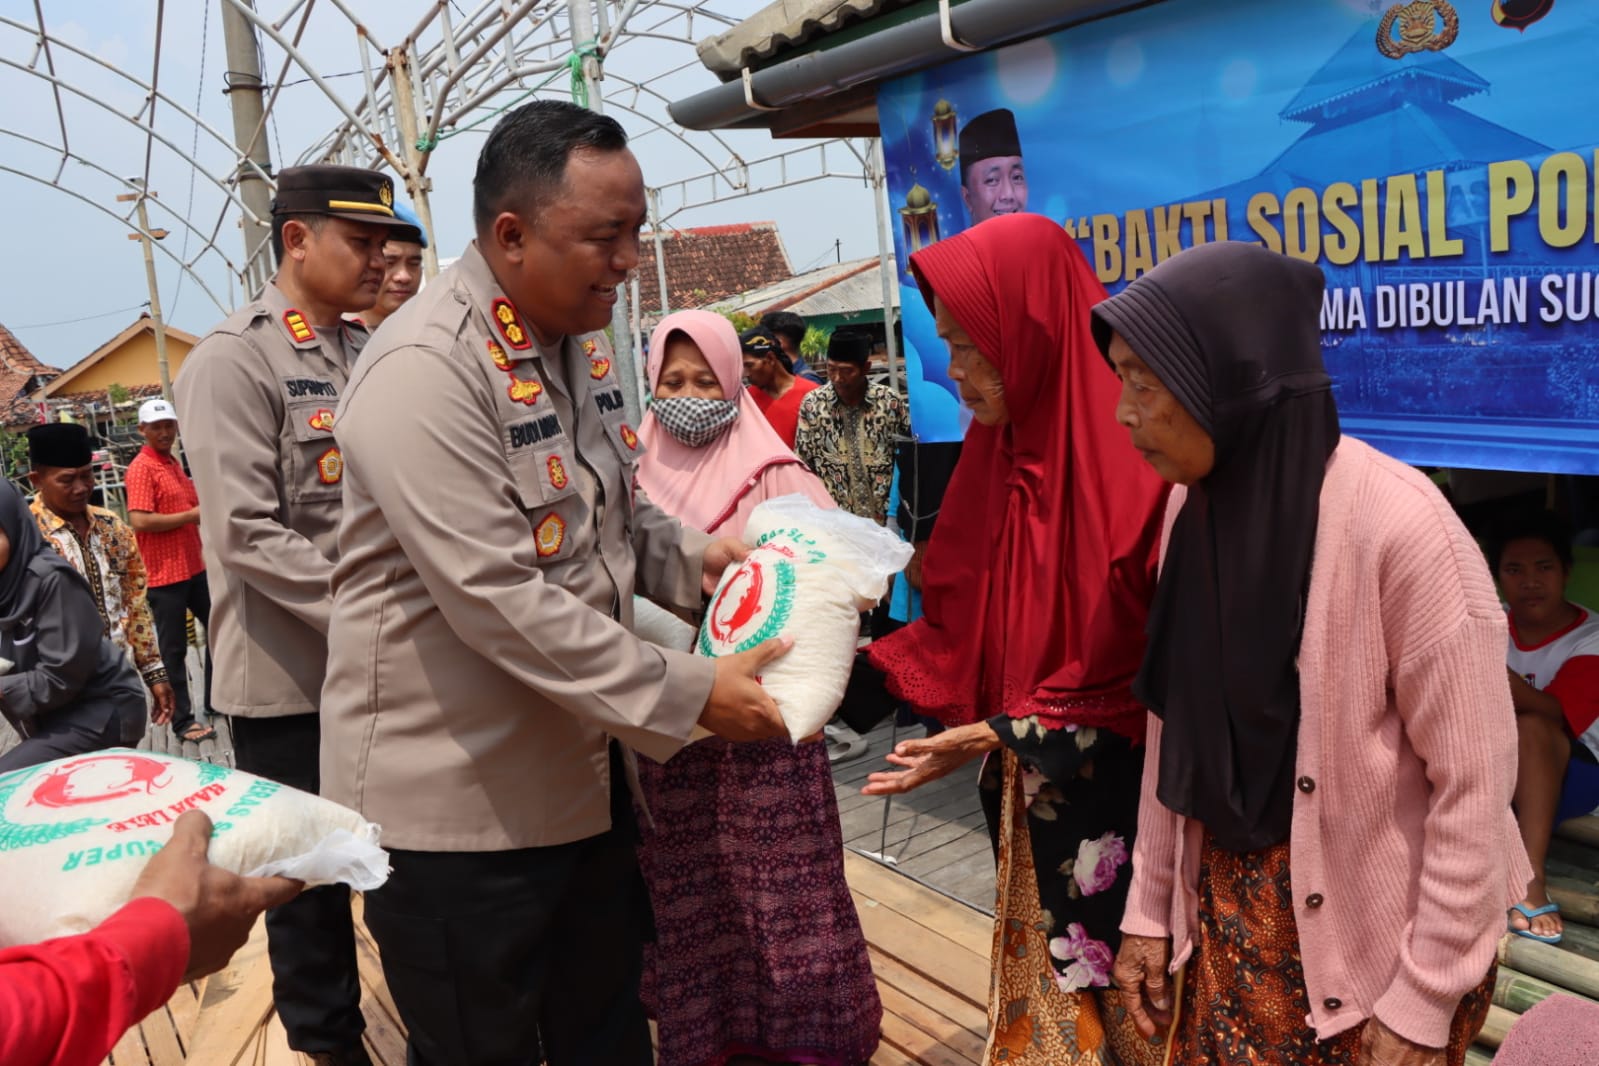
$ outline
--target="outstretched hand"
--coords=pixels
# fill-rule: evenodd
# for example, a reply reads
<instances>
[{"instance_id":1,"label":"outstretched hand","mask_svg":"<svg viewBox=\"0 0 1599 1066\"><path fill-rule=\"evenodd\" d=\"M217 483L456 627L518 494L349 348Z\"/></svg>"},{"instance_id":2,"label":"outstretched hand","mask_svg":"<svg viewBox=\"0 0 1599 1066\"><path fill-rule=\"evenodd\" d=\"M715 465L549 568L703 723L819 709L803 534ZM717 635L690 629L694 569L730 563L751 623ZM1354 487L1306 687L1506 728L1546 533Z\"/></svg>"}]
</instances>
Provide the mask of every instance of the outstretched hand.
<instances>
[{"instance_id":1,"label":"outstretched hand","mask_svg":"<svg viewBox=\"0 0 1599 1066\"><path fill-rule=\"evenodd\" d=\"M244 877L208 863L207 852L213 824L204 812L190 810L178 818L171 840L148 862L133 889L132 898L153 897L169 902L183 917L190 934L190 957L184 980L191 980L220 970L247 939L260 913L287 902L302 890L302 882L282 877Z\"/></svg>"},{"instance_id":2,"label":"outstretched hand","mask_svg":"<svg viewBox=\"0 0 1599 1066\"><path fill-rule=\"evenodd\" d=\"M888 795L905 793L948 774L975 759L1000 747L1001 743L993 729L985 721L949 729L928 738L901 741L885 759L902 769L895 771L880 771L870 774L862 791L865 795Z\"/></svg>"}]
</instances>

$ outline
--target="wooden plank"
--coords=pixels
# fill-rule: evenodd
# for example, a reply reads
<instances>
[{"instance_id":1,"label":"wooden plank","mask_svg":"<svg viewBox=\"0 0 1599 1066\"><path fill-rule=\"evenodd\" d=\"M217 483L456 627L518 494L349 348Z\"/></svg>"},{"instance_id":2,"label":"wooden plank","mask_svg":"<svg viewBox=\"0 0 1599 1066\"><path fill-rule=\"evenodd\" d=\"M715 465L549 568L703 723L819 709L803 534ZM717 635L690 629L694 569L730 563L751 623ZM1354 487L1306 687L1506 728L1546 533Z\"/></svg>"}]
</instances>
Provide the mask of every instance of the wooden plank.
<instances>
[{"instance_id":1,"label":"wooden plank","mask_svg":"<svg viewBox=\"0 0 1599 1066\"><path fill-rule=\"evenodd\" d=\"M992 844L986 832L972 831L942 846L899 864L901 871L916 877L926 877L962 861L974 860L966 865L972 871L992 870L994 863Z\"/></svg>"},{"instance_id":2,"label":"wooden plank","mask_svg":"<svg viewBox=\"0 0 1599 1066\"><path fill-rule=\"evenodd\" d=\"M140 1025L150 1066L182 1066L185 1060L183 1050L177 1034L176 1024L168 1007L164 1006L151 1013Z\"/></svg>"},{"instance_id":3,"label":"wooden plank","mask_svg":"<svg viewBox=\"0 0 1599 1066\"><path fill-rule=\"evenodd\" d=\"M302 1066L306 1061L303 1056L290 1048L286 1031L279 1017L274 1012L266 1023L262 1036L262 1059L264 1066Z\"/></svg>"},{"instance_id":4,"label":"wooden plank","mask_svg":"<svg viewBox=\"0 0 1599 1066\"><path fill-rule=\"evenodd\" d=\"M890 985L882 984L879 989L885 1013L904 1020L964 1060L975 1064L981 1062L986 1040Z\"/></svg>"},{"instance_id":5,"label":"wooden plank","mask_svg":"<svg viewBox=\"0 0 1599 1066\"><path fill-rule=\"evenodd\" d=\"M980 1039L987 1033L987 1009L981 1004L976 1004L873 947L869 947L872 966L880 989L889 986L952 1021Z\"/></svg>"},{"instance_id":6,"label":"wooden plank","mask_svg":"<svg viewBox=\"0 0 1599 1066\"><path fill-rule=\"evenodd\" d=\"M107 1061L116 1066L148 1066L149 1061L140 1032L140 1027L135 1025L124 1032L113 1047Z\"/></svg>"},{"instance_id":7,"label":"wooden plank","mask_svg":"<svg viewBox=\"0 0 1599 1066\"><path fill-rule=\"evenodd\" d=\"M190 983L181 986L167 1004L178 1040L186 1053L191 1047L193 1031L198 1020L202 983Z\"/></svg>"},{"instance_id":8,"label":"wooden plank","mask_svg":"<svg viewBox=\"0 0 1599 1066\"><path fill-rule=\"evenodd\" d=\"M978 817L971 819L964 818L939 824L931 820L916 827L914 832L905 832L897 839L891 830L886 843L880 833L871 834L845 839L846 846L863 850L880 851L895 858L901 864L949 846L975 833L986 842L990 841L986 824Z\"/></svg>"},{"instance_id":9,"label":"wooden plank","mask_svg":"<svg viewBox=\"0 0 1599 1066\"><path fill-rule=\"evenodd\" d=\"M907 1060L920 1066L972 1066L973 1061L940 1043L935 1037L922 1031L913 1024L885 1008L882 1024L883 1041L904 1054Z\"/></svg>"},{"instance_id":10,"label":"wooden plank","mask_svg":"<svg viewBox=\"0 0 1599 1066\"><path fill-rule=\"evenodd\" d=\"M207 980L198 1021L189 1044L189 1063L193 1066L235 1066L238 1062L254 1062L260 1051L260 1029L272 1012L272 975L268 960L264 920L259 920L246 945L237 952L227 968Z\"/></svg>"},{"instance_id":11,"label":"wooden plank","mask_svg":"<svg viewBox=\"0 0 1599 1066\"><path fill-rule=\"evenodd\" d=\"M871 899L855 894L857 908L866 938L881 951L976 1004L986 1004L989 980L989 952L979 955L954 942L932 933L928 928Z\"/></svg>"},{"instance_id":12,"label":"wooden plank","mask_svg":"<svg viewBox=\"0 0 1599 1066\"><path fill-rule=\"evenodd\" d=\"M969 906L950 899L916 883L907 877L861 856L846 851L844 862L846 878L852 889L918 922L934 932L966 948L974 954L987 958L991 950L993 935L993 919Z\"/></svg>"}]
</instances>

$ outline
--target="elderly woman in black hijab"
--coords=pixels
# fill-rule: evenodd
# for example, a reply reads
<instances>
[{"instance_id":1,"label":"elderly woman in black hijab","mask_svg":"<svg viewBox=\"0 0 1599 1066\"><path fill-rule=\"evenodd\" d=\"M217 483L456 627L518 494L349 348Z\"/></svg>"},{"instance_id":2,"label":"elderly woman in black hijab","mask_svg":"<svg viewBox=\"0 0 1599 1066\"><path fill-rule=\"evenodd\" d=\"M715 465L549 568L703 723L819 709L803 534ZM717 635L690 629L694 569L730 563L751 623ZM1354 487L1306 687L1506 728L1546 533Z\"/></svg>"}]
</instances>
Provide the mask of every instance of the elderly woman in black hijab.
<instances>
[{"instance_id":1,"label":"elderly woman in black hijab","mask_svg":"<svg viewBox=\"0 0 1599 1066\"><path fill-rule=\"evenodd\" d=\"M1486 1014L1505 907L1523 897L1530 872L1510 810L1517 746L1509 688L1499 661L1507 629L1483 556L1436 489L1423 475L1341 433L1319 345L1320 269L1249 244L1218 243L1180 253L1093 310L1094 338L1123 381L1116 414L1142 455L1174 488L1145 659L1132 691L1151 712L1133 877L1114 978L1142 1033L1169 1024L1173 1060L1189 1066L1458 1066Z\"/></svg>"},{"instance_id":2,"label":"elderly woman in black hijab","mask_svg":"<svg viewBox=\"0 0 1599 1066\"><path fill-rule=\"evenodd\" d=\"M145 689L131 661L109 638L87 582L66 559L45 543L21 495L11 483L0 480L0 657L6 667L0 675L0 711L23 741L0 757L0 774L71 755L135 743L143 736L146 707Z\"/></svg>"}]
</instances>

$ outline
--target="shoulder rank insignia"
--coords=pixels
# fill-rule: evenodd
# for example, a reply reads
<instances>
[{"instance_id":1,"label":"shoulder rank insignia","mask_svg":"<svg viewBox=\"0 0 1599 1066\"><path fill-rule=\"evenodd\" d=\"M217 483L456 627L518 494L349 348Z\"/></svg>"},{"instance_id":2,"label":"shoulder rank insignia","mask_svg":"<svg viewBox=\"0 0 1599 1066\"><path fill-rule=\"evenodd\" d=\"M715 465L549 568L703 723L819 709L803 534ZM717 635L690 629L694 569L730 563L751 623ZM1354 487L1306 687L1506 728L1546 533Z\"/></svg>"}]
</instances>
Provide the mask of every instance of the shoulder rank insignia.
<instances>
[{"instance_id":1,"label":"shoulder rank insignia","mask_svg":"<svg viewBox=\"0 0 1599 1066\"><path fill-rule=\"evenodd\" d=\"M535 380L523 380L512 375L510 379L507 392L509 397L512 401L531 406L535 404L544 390L542 384Z\"/></svg>"},{"instance_id":2,"label":"shoulder rank insignia","mask_svg":"<svg viewBox=\"0 0 1599 1066\"><path fill-rule=\"evenodd\" d=\"M510 371L513 366L513 362L500 344L492 340L487 340L487 348L490 356L495 366L502 371Z\"/></svg>"},{"instance_id":3,"label":"shoulder rank insignia","mask_svg":"<svg viewBox=\"0 0 1599 1066\"><path fill-rule=\"evenodd\" d=\"M332 410L325 408L320 408L308 420L309 426L314 429L330 433L334 427L334 414Z\"/></svg>"},{"instance_id":4,"label":"shoulder rank insignia","mask_svg":"<svg viewBox=\"0 0 1599 1066\"><path fill-rule=\"evenodd\" d=\"M603 357L591 358L591 366L590 368L591 378L597 381L604 379L611 369L611 363L610 359Z\"/></svg>"},{"instance_id":5,"label":"shoulder rank insignia","mask_svg":"<svg viewBox=\"0 0 1599 1066\"><path fill-rule=\"evenodd\" d=\"M639 440L635 431L625 423L621 425L619 432L622 440L630 450L636 451L639 444Z\"/></svg>"},{"instance_id":6,"label":"shoulder rank insignia","mask_svg":"<svg viewBox=\"0 0 1599 1066\"><path fill-rule=\"evenodd\" d=\"M589 339L582 342L582 350L584 354L592 357L596 354L598 347L597 341L593 339Z\"/></svg>"},{"instance_id":7,"label":"shoulder rank insignia","mask_svg":"<svg viewBox=\"0 0 1599 1066\"><path fill-rule=\"evenodd\" d=\"M513 350L528 350L533 344L516 308L506 299L501 297L494 300L492 306L492 316L503 338Z\"/></svg>"},{"instance_id":8,"label":"shoulder rank insignia","mask_svg":"<svg viewBox=\"0 0 1599 1066\"><path fill-rule=\"evenodd\" d=\"M315 333L298 310L290 308L283 313L283 320L293 339L300 344L315 339Z\"/></svg>"},{"instance_id":9,"label":"shoulder rank insignia","mask_svg":"<svg viewBox=\"0 0 1599 1066\"><path fill-rule=\"evenodd\" d=\"M322 454L317 461L317 470L320 481L326 485L338 484L341 480L344 467L341 451L336 447L332 447Z\"/></svg>"},{"instance_id":10,"label":"shoulder rank insignia","mask_svg":"<svg viewBox=\"0 0 1599 1066\"><path fill-rule=\"evenodd\" d=\"M538 556L542 558L548 558L558 553L563 545L566 526L563 520L556 514L552 513L539 522L534 531L535 545Z\"/></svg>"},{"instance_id":11,"label":"shoulder rank insignia","mask_svg":"<svg viewBox=\"0 0 1599 1066\"><path fill-rule=\"evenodd\" d=\"M550 455L546 461L548 474L551 485L558 490L564 489L569 484L569 479L564 467L564 463L559 455Z\"/></svg>"}]
</instances>

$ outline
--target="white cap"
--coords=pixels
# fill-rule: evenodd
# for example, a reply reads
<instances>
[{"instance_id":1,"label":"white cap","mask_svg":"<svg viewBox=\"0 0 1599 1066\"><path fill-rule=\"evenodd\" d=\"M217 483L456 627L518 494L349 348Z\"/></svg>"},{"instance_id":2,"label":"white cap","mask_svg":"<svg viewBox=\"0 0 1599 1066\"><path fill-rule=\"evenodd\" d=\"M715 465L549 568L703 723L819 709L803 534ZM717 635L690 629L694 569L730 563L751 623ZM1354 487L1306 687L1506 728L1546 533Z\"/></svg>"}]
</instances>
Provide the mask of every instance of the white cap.
<instances>
[{"instance_id":1,"label":"white cap","mask_svg":"<svg viewBox=\"0 0 1599 1066\"><path fill-rule=\"evenodd\" d=\"M163 398L152 398L140 405L138 421L143 424L168 420L176 420L177 416L175 409L171 403Z\"/></svg>"}]
</instances>

